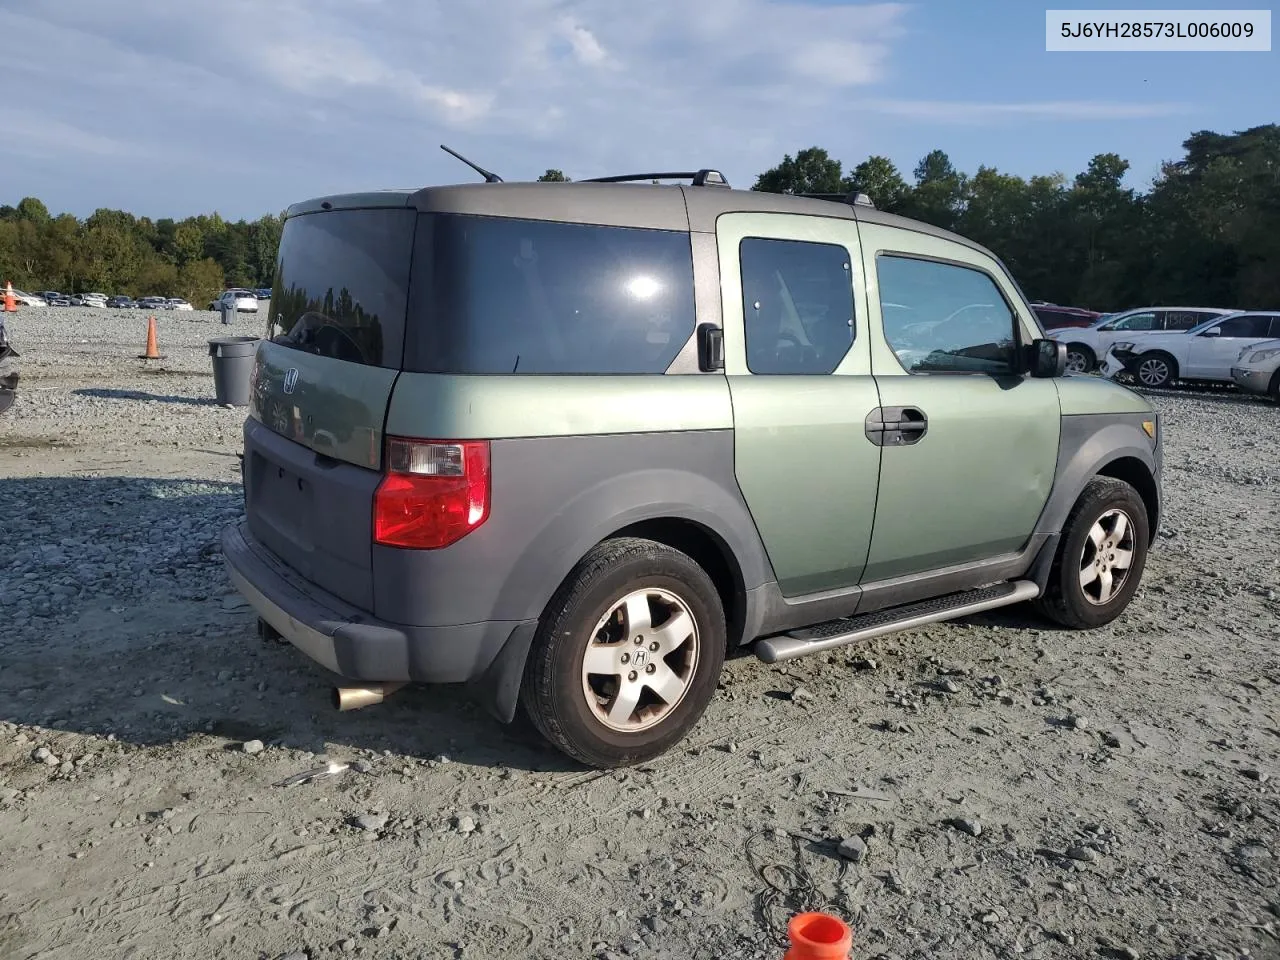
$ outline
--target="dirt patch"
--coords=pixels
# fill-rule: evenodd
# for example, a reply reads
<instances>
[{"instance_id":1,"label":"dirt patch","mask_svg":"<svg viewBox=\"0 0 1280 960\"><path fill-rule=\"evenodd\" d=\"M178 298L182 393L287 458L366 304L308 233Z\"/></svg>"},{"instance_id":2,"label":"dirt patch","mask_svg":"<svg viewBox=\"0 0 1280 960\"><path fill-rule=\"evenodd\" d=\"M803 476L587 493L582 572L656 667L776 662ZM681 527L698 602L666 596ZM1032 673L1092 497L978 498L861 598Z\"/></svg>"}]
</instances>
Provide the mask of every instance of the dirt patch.
<instances>
[{"instance_id":1,"label":"dirt patch","mask_svg":"<svg viewBox=\"0 0 1280 960\"><path fill-rule=\"evenodd\" d=\"M54 425L93 415L94 444L80 453L15 457L0 485L7 548L0 557L0 864L0 955L44 960L328 957L778 960L784 920L798 909L831 908L855 926L854 957L1227 960L1280 957L1280 494L1275 483L1276 408L1181 391L1158 396L1166 442L1165 520L1140 591L1126 615L1103 631L1064 633L1020 609L943 624L771 668L745 656L729 661L709 713L678 749L643 768L604 773L576 768L521 725L499 726L457 689L409 687L375 708L339 715L329 705L330 678L288 645L260 640L251 610L231 589L217 556L218 531L242 509L236 454L244 413L203 405L72 396L72 389L145 390L138 377L109 368L22 412L30 437L0 437L0 444L58 444ZM290 776L341 767L290 787ZM206 332L192 326L193 359Z\"/></svg>"}]
</instances>

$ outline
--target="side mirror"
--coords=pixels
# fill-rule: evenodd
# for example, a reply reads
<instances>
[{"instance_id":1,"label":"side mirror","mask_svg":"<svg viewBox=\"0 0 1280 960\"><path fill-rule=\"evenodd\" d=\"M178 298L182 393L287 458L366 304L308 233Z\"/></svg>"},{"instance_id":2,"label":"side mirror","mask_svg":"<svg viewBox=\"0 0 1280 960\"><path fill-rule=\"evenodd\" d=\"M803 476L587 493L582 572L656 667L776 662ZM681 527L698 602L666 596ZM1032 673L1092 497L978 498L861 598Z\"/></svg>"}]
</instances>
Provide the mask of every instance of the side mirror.
<instances>
[{"instance_id":1,"label":"side mirror","mask_svg":"<svg viewBox=\"0 0 1280 960\"><path fill-rule=\"evenodd\" d=\"M1029 353L1028 371L1033 378L1049 378L1060 377L1065 374L1067 362L1067 344L1058 341L1046 339L1036 339L1027 349Z\"/></svg>"},{"instance_id":2,"label":"side mirror","mask_svg":"<svg viewBox=\"0 0 1280 960\"><path fill-rule=\"evenodd\" d=\"M724 370L723 332L721 328L709 323L703 323L698 326L697 331L698 360L699 370L705 372Z\"/></svg>"},{"instance_id":3,"label":"side mirror","mask_svg":"<svg viewBox=\"0 0 1280 960\"><path fill-rule=\"evenodd\" d=\"M1221 336L1221 331L1220 327L1216 326L1207 329L1200 334L1201 336L1212 337L1217 337Z\"/></svg>"}]
</instances>

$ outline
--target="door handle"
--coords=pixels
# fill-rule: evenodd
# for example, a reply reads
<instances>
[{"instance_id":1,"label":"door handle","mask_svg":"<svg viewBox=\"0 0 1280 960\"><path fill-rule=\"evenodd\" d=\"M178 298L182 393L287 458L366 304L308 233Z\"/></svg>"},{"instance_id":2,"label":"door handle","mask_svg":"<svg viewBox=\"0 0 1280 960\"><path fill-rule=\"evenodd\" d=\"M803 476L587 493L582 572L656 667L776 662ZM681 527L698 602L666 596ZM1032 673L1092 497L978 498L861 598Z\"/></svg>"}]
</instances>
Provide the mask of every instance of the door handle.
<instances>
[{"instance_id":1,"label":"door handle","mask_svg":"<svg viewBox=\"0 0 1280 960\"><path fill-rule=\"evenodd\" d=\"M898 446L918 443L927 433L927 417L922 410L914 407L877 407L868 414L864 422L865 433L869 441L878 446Z\"/></svg>"}]
</instances>

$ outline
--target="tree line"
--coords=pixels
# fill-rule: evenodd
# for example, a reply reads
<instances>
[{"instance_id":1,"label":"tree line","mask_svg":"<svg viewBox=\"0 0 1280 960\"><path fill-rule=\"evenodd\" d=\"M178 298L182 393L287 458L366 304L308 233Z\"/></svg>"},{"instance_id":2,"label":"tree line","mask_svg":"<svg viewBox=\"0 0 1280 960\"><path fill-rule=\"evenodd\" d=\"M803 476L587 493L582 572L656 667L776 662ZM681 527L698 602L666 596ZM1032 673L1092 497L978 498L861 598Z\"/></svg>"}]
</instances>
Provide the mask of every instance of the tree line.
<instances>
[{"instance_id":1,"label":"tree line","mask_svg":"<svg viewBox=\"0 0 1280 960\"><path fill-rule=\"evenodd\" d=\"M0 280L31 292L49 289L66 293L99 292L137 297L150 295L183 297L199 307L227 286L270 287L284 215L267 215L251 222L225 220L216 213L180 219L137 217L124 211L101 208L82 220L66 212L54 217L38 198L26 197L15 206L0 205Z\"/></svg>"},{"instance_id":2,"label":"tree line","mask_svg":"<svg viewBox=\"0 0 1280 960\"><path fill-rule=\"evenodd\" d=\"M1164 163L1149 189L1140 192L1121 184L1130 164L1115 153L1097 154L1073 180L1060 173L1021 178L984 165L971 175L957 170L944 150L928 152L913 169L910 183L889 158L873 155L850 169L817 145L799 151L759 176L751 189L777 193L866 194L880 210L900 214L960 233L988 247L1004 261L1030 298L1106 311L1151 304L1199 305L1264 309L1280 308L1280 126L1272 123L1227 135L1199 130L1182 143L1183 158ZM539 180L567 180L562 171L550 168Z\"/></svg>"},{"instance_id":3,"label":"tree line","mask_svg":"<svg viewBox=\"0 0 1280 960\"><path fill-rule=\"evenodd\" d=\"M1115 153L1098 154L1072 180L1060 173L1021 178L984 165L971 175L957 170L944 150L930 151L912 170L910 182L888 157L872 156L850 169L820 146L804 148L759 176L751 189L782 193L867 194L879 209L918 219L972 238L1000 255L1031 298L1107 311L1158 303L1267 309L1280 308L1280 125L1270 124L1228 134L1199 130L1182 143L1183 157L1164 163L1150 187L1142 192L1122 185L1130 164ZM226 286L269 287L284 215L231 222L214 213L179 220L139 218L121 210L99 209L83 220L66 213L54 217L40 200L28 196L15 206L0 206L0 278L21 289L181 296L198 304ZM568 181L562 171L549 168L538 181Z\"/></svg>"}]
</instances>

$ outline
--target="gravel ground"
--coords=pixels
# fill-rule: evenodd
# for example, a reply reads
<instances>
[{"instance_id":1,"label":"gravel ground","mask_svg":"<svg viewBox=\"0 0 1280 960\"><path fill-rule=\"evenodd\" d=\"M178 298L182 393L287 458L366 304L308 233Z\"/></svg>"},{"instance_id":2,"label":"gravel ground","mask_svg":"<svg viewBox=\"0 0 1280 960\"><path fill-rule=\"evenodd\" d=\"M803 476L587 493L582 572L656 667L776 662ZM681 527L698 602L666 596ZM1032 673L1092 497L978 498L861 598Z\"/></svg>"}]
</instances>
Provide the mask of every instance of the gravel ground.
<instances>
[{"instance_id":1,"label":"gravel ground","mask_svg":"<svg viewBox=\"0 0 1280 960\"><path fill-rule=\"evenodd\" d=\"M795 909L834 909L855 926L855 958L1158 957L1203 960L1280 957L1280 627L1280 467L1275 454L1280 408L1229 393L1165 391L1157 396L1167 437L1167 521L1136 602L1115 625L1086 635L1060 632L1018 610L880 639L866 647L771 668L745 657L728 663L719 695L687 743L648 767L607 773L578 770L522 728L496 725L454 689L409 688L377 708L337 715L323 671L285 645L256 638L253 615L230 589L215 552L217 532L241 507L236 458L243 412L214 404L206 339L227 333L212 313L159 314L160 363L144 364L145 314L67 309L24 309L10 327L23 361L19 401L0 421L0 505L6 549L0 559L0 864L0 956L7 958L158 957L781 958L777 933ZM283 779L334 762L350 766L334 775L287 787ZM234 333L259 333L261 321L243 318Z\"/></svg>"}]
</instances>

